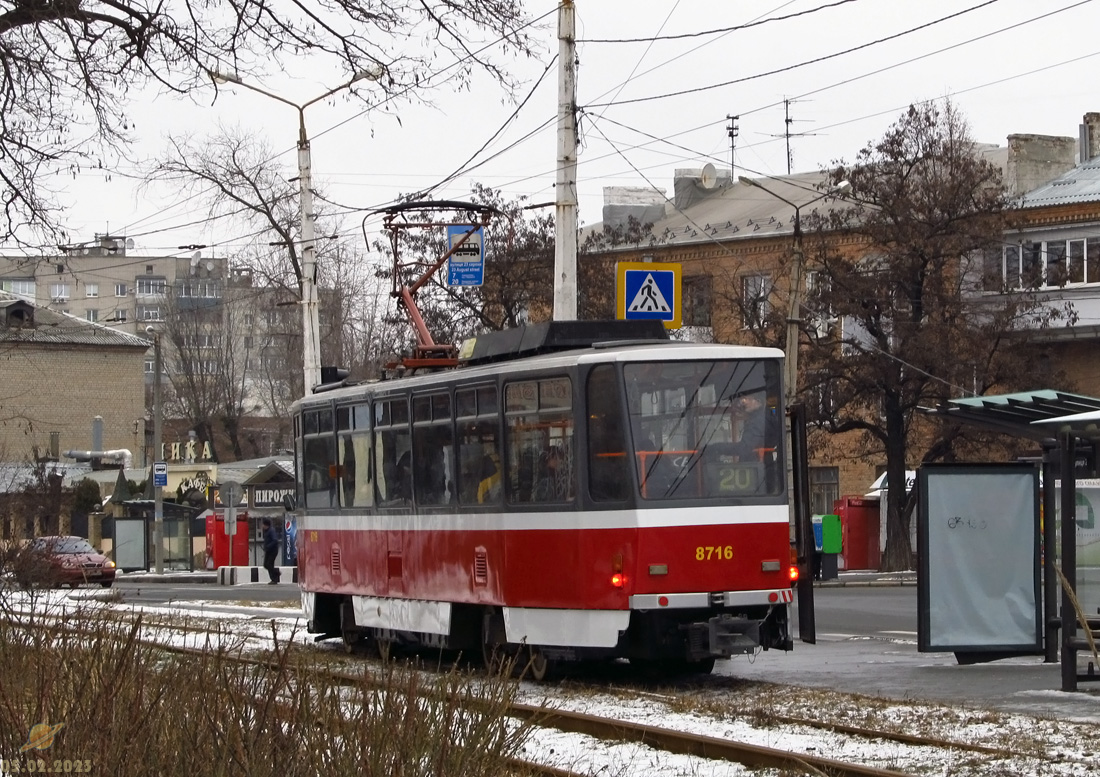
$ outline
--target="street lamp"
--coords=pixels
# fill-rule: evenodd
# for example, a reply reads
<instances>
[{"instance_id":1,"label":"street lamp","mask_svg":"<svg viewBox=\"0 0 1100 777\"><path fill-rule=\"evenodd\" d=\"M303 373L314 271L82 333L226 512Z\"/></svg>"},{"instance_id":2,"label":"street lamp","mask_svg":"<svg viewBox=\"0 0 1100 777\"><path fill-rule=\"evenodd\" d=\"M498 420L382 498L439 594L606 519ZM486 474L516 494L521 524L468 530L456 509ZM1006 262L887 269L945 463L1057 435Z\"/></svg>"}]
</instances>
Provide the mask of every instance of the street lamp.
<instances>
[{"instance_id":1,"label":"street lamp","mask_svg":"<svg viewBox=\"0 0 1100 777\"><path fill-rule=\"evenodd\" d=\"M786 335L785 388L785 397L788 407L793 403L797 394L799 327L800 321L800 302L803 266L804 262L800 216L800 209L827 197L841 195L850 190L851 184L845 180L821 194L801 204L797 204L764 186L756 180L741 176L737 179L744 185L758 188L794 208L793 259L790 277L790 285Z\"/></svg>"},{"instance_id":2,"label":"street lamp","mask_svg":"<svg viewBox=\"0 0 1100 777\"><path fill-rule=\"evenodd\" d=\"M316 258L311 179L311 160L310 143L306 130L304 115L306 108L362 80L378 81L384 71L380 64L370 69L359 71L349 80L304 103L297 103L244 81L234 74L226 74L211 70L206 71L215 84L233 83L295 108L299 116L298 162L299 172L301 234L302 252L300 285L303 314L303 341L304 391L308 394L321 380L319 326L319 308L316 287Z\"/></svg>"},{"instance_id":3,"label":"street lamp","mask_svg":"<svg viewBox=\"0 0 1100 777\"><path fill-rule=\"evenodd\" d=\"M752 179L740 175L738 181L745 185L758 188L794 208L793 252L786 331L785 386L786 405L789 409L797 396L800 302L804 258L803 253L800 209L827 197L840 195L851 189L850 183L846 180L819 195L799 204L795 203ZM813 596L813 581L810 561L813 550L808 544L813 536L810 515L802 513L805 508L799 508L792 498L790 520L795 532L801 570L797 588L800 632L804 641L816 642ZM789 425L786 452L787 486L793 496L794 490L793 434Z\"/></svg>"}]
</instances>

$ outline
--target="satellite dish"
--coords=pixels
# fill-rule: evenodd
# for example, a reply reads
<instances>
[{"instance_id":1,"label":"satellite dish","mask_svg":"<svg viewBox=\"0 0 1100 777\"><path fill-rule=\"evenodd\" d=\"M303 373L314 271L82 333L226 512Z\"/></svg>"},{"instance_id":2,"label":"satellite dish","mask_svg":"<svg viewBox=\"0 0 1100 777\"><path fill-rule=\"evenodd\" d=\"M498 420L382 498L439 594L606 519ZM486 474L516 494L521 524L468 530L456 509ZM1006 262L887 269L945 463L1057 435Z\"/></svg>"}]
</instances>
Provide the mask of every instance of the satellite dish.
<instances>
[{"instance_id":1,"label":"satellite dish","mask_svg":"<svg viewBox=\"0 0 1100 777\"><path fill-rule=\"evenodd\" d=\"M211 272L214 268L214 262L212 261L207 261L206 264L206 269Z\"/></svg>"},{"instance_id":2,"label":"satellite dish","mask_svg":"<svg viewBox=\"0 0 1100 777\"><path fill-rule=\"evenodd\" d=\"M712 163L707 163L702 169L700 183L706 189L710 189L714 188L717 182L717 173L715 167Z\"/></svg>"},{"instance_id":3,"label":"satellite dish","mask_svg":"<svg viewBox=\"0 0 1100 777\"><path fill-rule=\"evenodd\" d=\"M135 244L133 239L128 237L125 241L125 247L128 249L133 249Z\"/></svg>"}]
</instances>

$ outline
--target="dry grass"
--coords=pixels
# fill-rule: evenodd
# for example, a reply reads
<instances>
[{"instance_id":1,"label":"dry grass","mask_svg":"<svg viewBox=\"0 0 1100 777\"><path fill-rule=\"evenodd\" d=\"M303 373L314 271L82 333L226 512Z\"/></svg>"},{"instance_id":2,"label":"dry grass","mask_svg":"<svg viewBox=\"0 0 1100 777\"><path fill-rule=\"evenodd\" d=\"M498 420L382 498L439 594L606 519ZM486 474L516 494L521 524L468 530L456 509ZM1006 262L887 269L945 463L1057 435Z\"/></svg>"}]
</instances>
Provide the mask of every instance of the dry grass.
<instances>
[{"instance_id":1,"label":"dry grass","mask_svg":"<svg viewBox=\"0 0 1100 777\"><path fill-rule=\"evenodd\" d=\"M509 719L504 711L515 695L514 682L472 680L458 671L436 676L390 666L354 687L323 679L302 680L298 662L306 659L287 645L277 645L266 664L242 665L215 634L200 656L170 654L138 640L140 626L96 615L93 607L80 613L80 629L71 628L64 613L19 594L18 612L10 591L0 591L0 752L6 756L90 761L97 775L300 775L337 774L384 775L515 775L506 759L521 752L529 729ZM16 756L36 724L63 725L50 749Z\"/></svg>"}]
</instances>

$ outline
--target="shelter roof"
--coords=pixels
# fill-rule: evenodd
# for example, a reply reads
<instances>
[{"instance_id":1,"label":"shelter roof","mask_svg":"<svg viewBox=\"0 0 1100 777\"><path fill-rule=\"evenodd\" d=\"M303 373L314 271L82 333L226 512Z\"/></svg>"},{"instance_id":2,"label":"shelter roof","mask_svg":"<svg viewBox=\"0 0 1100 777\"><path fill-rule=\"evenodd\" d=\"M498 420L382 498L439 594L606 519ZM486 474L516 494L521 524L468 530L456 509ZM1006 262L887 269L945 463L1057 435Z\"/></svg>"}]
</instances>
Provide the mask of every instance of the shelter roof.
<instances>
[{"instance_id":1,"label":"shelter roof","mask_svg":"<svg viewBox=\"0 0 1100 777\"><path fill-rule=\"evenodd\" d=\"M977 425L1002 433L1038 440L1052 437L1056 430L1049 425L1059 418L1076 416L1083 413L1094 414L1100 411L1100 399L1072 393L1047 389L1006 394L953 399L934 411L953 421Z\"/></svg>"}]
</instances>

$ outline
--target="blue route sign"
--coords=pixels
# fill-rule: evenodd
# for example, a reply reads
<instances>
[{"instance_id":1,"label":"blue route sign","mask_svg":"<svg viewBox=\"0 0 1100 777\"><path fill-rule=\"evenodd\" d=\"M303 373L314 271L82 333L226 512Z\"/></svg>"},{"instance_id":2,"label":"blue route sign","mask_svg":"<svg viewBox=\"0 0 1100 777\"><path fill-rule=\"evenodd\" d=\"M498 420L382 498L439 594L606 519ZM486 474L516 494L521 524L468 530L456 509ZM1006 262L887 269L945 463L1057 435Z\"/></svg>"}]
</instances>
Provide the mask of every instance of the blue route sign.
<instances>
[{"instance_id":1,"label":"blue route sign","mask_svg":"<svg viewBox=\"0 0 1100 777\"><path fill-rule=\"evenodd\" d=\"M681 266L677 263L621 262L616 265L617 271L617 286L618 318L626 320L651 319L661 320L669 330L681 327L681 306L680 302Z\"/></svg>"},{"instance_id":2,"label":"blue route sign","mask_svg":"<svg viewBox=\"0 0 1100 777\"><path fill-rule=\"evenodd\" d=\"M154 480L154 487L167 487L167 466L166 462L154 462L153 470Z\"/></svg>"},{"instance_id":3,"label":"blue route sign","mask_svg":"<svg viewBox=\"0 0 1100 777\"><path fill-rule=\"evenodd\" d=\"M448 286L479 286L483 284L484 266L483 229L478 227L448 259ZM452 247L471 229L471 225L449 225L447 229L448 239L448 248Z\"/></svg>"}]
</instances>

